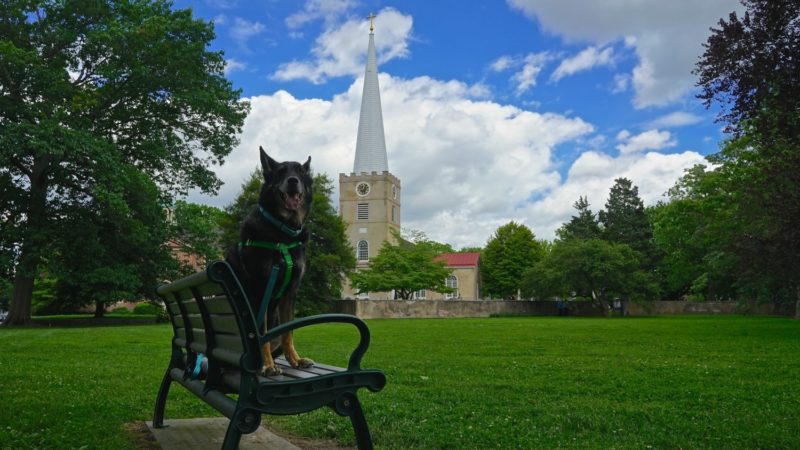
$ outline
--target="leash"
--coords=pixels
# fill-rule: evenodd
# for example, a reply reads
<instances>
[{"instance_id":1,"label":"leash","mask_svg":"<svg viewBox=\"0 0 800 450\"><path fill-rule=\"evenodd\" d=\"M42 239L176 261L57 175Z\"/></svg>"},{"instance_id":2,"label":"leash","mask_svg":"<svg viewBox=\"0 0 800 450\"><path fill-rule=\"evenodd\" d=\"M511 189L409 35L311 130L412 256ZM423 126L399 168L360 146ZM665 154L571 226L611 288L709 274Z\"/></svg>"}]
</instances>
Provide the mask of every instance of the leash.
<instances>
[{"instance_id":1,"label":"leash","mask_svg":"<svg viewBox=\"0 0 800 450\"><path fill-rule=\"evenodd\" d=\"M239 243L239 248L246 247L253 247L278 251L280 252L286 265L286 270L280 288L275 296L272 295L280 270L280 265L277 263L273 265L271 272L261 303L259 312L256 318L257 326L260 329L267 311L269 302L274 298L279 298L283 295L291 280L294 264L289 250L304 245L298 241L286 244L273 242L246 240L248 241Z\"/></svg>"},{"instance_id":2,"label":"leash","mask_svg":"<svg viewBox=\"0 0 800 450\"><path fill-rule=\"evenodd\" d=\"M264 207L259 205L260 212L263 217L274 226L278 228L283 233L291 237L298 237L302 231L302 227L297 229L290 227L270 214Z\"/></svg>"}]
</instances>

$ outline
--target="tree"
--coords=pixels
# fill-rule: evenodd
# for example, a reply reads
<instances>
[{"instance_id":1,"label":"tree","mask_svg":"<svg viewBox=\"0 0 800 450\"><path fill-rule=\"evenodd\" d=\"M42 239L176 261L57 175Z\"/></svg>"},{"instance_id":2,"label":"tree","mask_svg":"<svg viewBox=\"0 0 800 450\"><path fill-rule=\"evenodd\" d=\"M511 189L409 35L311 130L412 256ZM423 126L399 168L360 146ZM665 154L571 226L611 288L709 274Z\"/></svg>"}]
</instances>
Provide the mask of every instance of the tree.
<instances>
[{"instance_id":1,"label":"tree","mask_svg":"<svg viewBox=\"0 0 800 450\"><path fill-rule=\"evenodd\" d=\"M482 255L481 266L483 289L489 296L497 298L516 298L521 287L524 273L543 257L543 251L531 230L524 225L516 223L512 221L498 228L492 237L488 242Z\"/></svg>"},{"instance_id":2,"label":"tree","mask_svg":"<svg viewBox=\"0 0 800 450\"><path fill-rule=\"evenodd\" d=\"M698 96L708 109L715 102L723 108L717 120L726 123L726 130L738 136L748 133L748 127L756 124L756 131L763 135L769 135L774 129L789 130L798 128L797 110L800 103L800 83L797 76L800 70L800 3L794 0L741 0L747 10L741 20L734 11L730 14L728 20L720 19L717 28L711 28L711 34L704 46L705 52L697 63L694 72L698 77L698 84L702 91ZM800 136L782 133L784 137L792 137L796 144Z\"/></svg>"},{"instance_id":3,"label":"tree","mask_svg":"<svg viewBox=\"0 0 800 450\"><path fill-rule=\"evenodd\" d=\"M370 259L369 268L355 272L350 275L351 285L359 292L390 291L394 290L396 295L403 299L409 300L415 292L424 289L442 293L446 293L452 290L446 286L446 278L453 272L445 267L445 262L436 258L440 253L437 245L423 237L416 243L403 240L397 235L397 245L385 241L376 257Z\"/></svg>"},{"instance_id":4,"label":"tree","mask_svg":"<svg viewBox=\"0 0 800 450\"><path fill-rule=\"evenodd\" d=\"M573 206L578 212L578 216L572 216L571 220L556 231L557 236L562 240L575 239L585 239L600 238L602 232L597 218L594 213L590 210L587 197L580 196Z\"/></svg>"},{"instance_id":5,"label":"tree","mask_svg":"<svg viewBox=\"0 0 800 450\"><path fill-rule=\"evenodd\" d=\"M602 237L611 242L626 244L642 255L642 263L649 268L653 267L656 257L655 249L652 243L652 228L646 214L642 200L638 197L638 187L632 185L631 181L625 178L617 178L610 191L609 197L605 205L606 209L599 212L599 220L603 225Z\"/></svg>"},{"instance_id":6,"label":"tree","mask_svg":"<svg viewBox=\"0 0 800 450\"><path fill-rule=\"evenodd\" d=\"M346 226L334 209L332 200L333 188L331 179L325 174L314 175L312 207L305 223L311 234L306 250L308 261L305 274L300 286L296 306L298 316L330 311L331 302L341 298L342 279L355 268L355 254L346 237ZM228 247L234 245L239 241L240 227L244 219L257 204L263 176L261 169L257 167L242 185L242 190L226 208L221 222L223 246Z\"/></svg>"},{"instance_id":7,"label":"tree","mask_svg":"<svg viewBox=\"0 0 800 450\"><path fill-rule=\"evenodd\" d=\"M569 297L573 293L579 297L589 299L606 314L610 310L611 302L616 299L641 301L653 299L657 292L657 287L650 274L640 269L639 255L628 246L599 239L574 239L563 241L557 241L549 255L526 272L523 284L527 292L539 298L545 298L554 296Z\"/></svg>"},{"instance_id":8,"label":"tree","mask_svg":"<svg viewBox=\"0 0 800 450\"><path fill-rule=\"evenodd\" d=\"M116 185L134 169L154 181L160 202L195 187L205 192L214 192L220 183L208 165L221 162L235 144L248 108L223 75L224 61L221 53L206 50L214 36L212 23L193 19L189 10L170 10L171 4L164 0L69 2L53 0L30 2L20 0L3 2L0 8L0 169L0 217L4 217L0 248L14 260L14 287L9 324L24 324L30 321L31 296L42 255L56 255L66 262L76 254L57 252L59 246L69 250L60 227L64 223L80 223L97 205L105 203L104 193L120 191ZM134 247L131 264L146 264L148 258L133 258L140 251ZM97 276L114 276L96 272Z\"/></svg>"},{"instance_id":9,"label":"tree","mask_svg":"<svg viewBox=\"0 0 800 450\"><path fill-rule=\"evenodd\" d=\"M172 223L170 223L170 236L183 252L197 256L205 262L220 258L224 251L224 247L220 241L220 224L225 214L219 209L212 206L197 204L179 200L172 207ZM184 275L194 272L194 268L185 268Z\"/></svg>"},{"instance_id":10,"label":"tree","mask_svg":"<svg viewBox=\"0 0 800 450\"><path fill-rule=\"evenodd\" d=\"M705 45L706 51L696 65L695 73L699 76L698 85L702 90L699 96L708 108L716 102L723 109L718 118L734 136L712 160L739 181L728 186L729 194L736 199L737 219L741 232L731 243L731 251L738 257L737 277L741 291L752 297L765 298L780 304L794 300L800 311L800 231L797 226L800 221L800 137L800 79L796 76L800 71L800 5L795 1L744 0L746 11L742 20L733 12L727 20L721 19Z\"/></svg>"}]
</instances>

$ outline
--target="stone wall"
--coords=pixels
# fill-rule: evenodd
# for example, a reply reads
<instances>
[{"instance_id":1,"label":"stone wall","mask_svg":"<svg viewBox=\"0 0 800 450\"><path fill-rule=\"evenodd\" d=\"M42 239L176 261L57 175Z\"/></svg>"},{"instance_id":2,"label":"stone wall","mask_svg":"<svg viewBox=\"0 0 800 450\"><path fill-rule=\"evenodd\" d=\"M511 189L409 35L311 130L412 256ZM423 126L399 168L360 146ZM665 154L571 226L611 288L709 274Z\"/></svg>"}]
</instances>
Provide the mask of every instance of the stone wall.
<instances>
[{"instance_id":1,"label":"stone wall","mask_svg":"<svg viewBox=\"0 0 800 450\"><path fill-rule=\"evenodd\" d=\"M497 300L481 301L435 300L342 300L335 302L334 312L352 314L365 319L380 318L435 318L458 317L488 317L492 315L558 315L558 310L554 301L503 301ZM572 302L570 306L570 312L575 315L586 316L598 316L603 314L596 310L587 302Z\"/></svg>"},{"instance_id":2,"label":"stone wall","mask_svg":"<svg viewBox=\"0 0 800 450\"><path fill-rule=\"evenodd\" d=\"M437 300L341 300L334 303L333 312L351 314L365 319L382 318L436 318L459 317L488 317L492 315L530 315L545 316L558 314L556 301L502 301L498 300L480 301ZM631 303L627 305L627 314L633 316L684 314L750 314L795 316L794 307L788 307L784 310L776 310L773 304L747 305L734 302L704 302L656 301L643 305ZM588 302L569 302L569 315L580 316L602 316L601 312L596 309Z\"/></svg>"}]
</instances>

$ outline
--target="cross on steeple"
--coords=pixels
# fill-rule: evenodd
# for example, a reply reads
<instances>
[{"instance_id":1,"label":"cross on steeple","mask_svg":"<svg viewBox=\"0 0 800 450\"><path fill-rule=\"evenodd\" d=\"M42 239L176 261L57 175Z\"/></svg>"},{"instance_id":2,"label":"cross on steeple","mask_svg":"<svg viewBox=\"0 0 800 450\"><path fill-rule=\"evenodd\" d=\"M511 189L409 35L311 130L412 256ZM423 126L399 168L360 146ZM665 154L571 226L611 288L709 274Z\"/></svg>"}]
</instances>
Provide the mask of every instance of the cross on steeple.
<instances>
[{"instance_id":1,"label":"cross on steeple","mask_svg":"<svg viewBox=\"0 0 800 450\"><path fill-rule=\"evenodd\" d=\"M373 20L376 16L371 11L368 17L368 18L370 21L370 31L371 33L374 31L374 27Z\"/></svg>"}]
</instances>

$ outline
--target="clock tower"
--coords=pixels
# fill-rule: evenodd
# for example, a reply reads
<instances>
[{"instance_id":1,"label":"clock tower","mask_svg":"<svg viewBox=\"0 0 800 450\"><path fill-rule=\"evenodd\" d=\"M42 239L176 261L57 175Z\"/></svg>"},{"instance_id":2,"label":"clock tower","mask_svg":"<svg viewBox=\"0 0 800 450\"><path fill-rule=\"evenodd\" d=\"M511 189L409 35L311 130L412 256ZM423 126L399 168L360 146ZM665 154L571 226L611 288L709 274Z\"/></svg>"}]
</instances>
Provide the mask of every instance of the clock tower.
<instances>
[{"instance_id":1,"label":"clock tower","mask_svg":"<svg viewBox=\"0 0 800 450\"><path fill-rule=\"evenodd\" d=\"M401 181L389 172L384 134L372 21L375 16L371 14L368 49L353 171L348 175L342 173L339 177L339 212L347 227L347 237L356 253L357 268L367 268L369 260L378 253L384 241L395 242L394 231L400 232ZM370 298L388 298L388 293L370 293ZM353 291L347 286L343 293L344 298L354 296Z\"/></svg>"}]
</instances>

